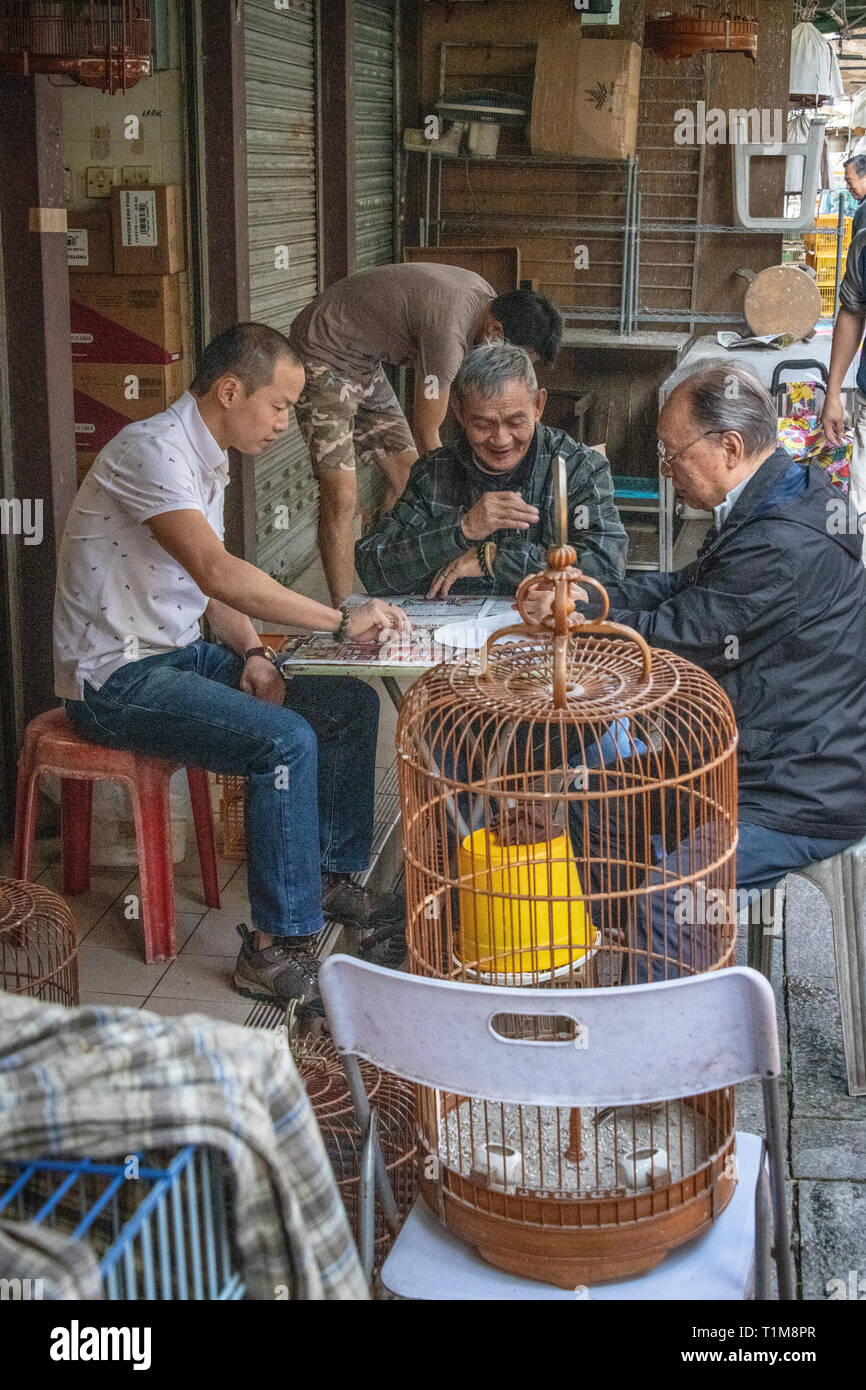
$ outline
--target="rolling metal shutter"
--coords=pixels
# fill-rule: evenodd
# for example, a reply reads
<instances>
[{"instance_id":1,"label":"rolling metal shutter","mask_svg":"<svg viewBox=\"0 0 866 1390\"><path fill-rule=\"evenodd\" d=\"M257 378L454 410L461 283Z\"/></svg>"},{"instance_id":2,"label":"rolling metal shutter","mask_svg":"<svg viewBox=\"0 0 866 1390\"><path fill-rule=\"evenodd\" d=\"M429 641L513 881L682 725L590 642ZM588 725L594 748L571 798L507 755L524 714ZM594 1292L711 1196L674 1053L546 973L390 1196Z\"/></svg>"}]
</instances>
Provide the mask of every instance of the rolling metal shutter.
<instances>
[{"instance_id":1,"label":"rolling metal shutter","mask_svg":"<svg viewBox=\"0 0 866 1390\"><path fill-rule=\"evenodd\" d=\"M291 0L288 8L277 9L272 0L245 0L247 167L248 172L251 318L287 332L295 316L319 291L319 234L317 196L316 37L315 0ZM315 548L319 493L294 419L282 441L256 465L256 529L258 565L270 574L290 581L306 566Z\"/></svg>"},{"instance_id":2,"label":"rolling metal shutter","mask_svg":"<svg viewBox=\"0 0 866 1390\"><path fill-rule=\"evenodd\" d=\"M395 144L395 33L397 0L356 0L354 11L354 79L356 230L355 246L356 270L395 260L394 232Z\"/></svg>"}]
</instances>

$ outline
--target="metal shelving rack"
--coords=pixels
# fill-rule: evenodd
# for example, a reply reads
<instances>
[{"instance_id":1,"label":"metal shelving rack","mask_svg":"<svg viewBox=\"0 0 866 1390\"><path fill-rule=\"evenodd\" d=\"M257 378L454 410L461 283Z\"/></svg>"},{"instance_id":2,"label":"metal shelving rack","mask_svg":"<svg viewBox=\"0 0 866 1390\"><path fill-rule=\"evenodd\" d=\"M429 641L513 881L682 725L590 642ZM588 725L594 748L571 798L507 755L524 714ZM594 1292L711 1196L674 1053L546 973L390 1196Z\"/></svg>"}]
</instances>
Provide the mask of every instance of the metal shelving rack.
<instances>
[{"instance_id":1,"label":"metal shelving rack","mask_svg":"<svg viewBox=\"0 0 866 1390\"><path fill-rule=\"evenodd\" d=\"M528 235L607 236L623 234L623 254L619 287L620 301L619 310L600 310L594 307L561 309L565 321L593 321L601 317L617 322L620 335L635 333L637 326L637 287L639 276L640 195L638 191L638 163L636 155L620 160L596 160L571 157L547 157L506 153L493 159L462 156L458 158L439 156L431 149L421 156L426 160L424 211L419 222L419 241L422 246L441 245L443 232L474 233L496 230L496 234ZM623 215L618 218L588 219L556 216L532 217L522 214L442 213L442 165L445 161L456 164L512 167L573 169L590 174L602 171L623 170L623 187L612 195L623 199ZM586 279L583 284L586 289L610 288L609 284Z\"/></svg>"},{"instance_id":2,"label":"metal shelving rack","mask_svg":"<svg viewBox=\"0 0 866 1390\"><path fill-rule=\"evenodd\" d=\"M618 160L596 160L567 157L546 157L507 152L493 160L469 157L461 158L468 173L470 164L509 167L546 168L570 168L587 172L622 170L624 184L616 195L623 199L622 217L598 219L496 215L442 215L442 158L429 149L426 157L424 213L420 220L419 238L421 246L441 245L443 229L472 233L493 225L517 235L623 235L623 252L619 282L619 308L605 311L604 317L617 324L621 336L636 331L636 284L639 274L639 202L637 157ZM440 44L438 94L441 99L448 91L501 82L517 92L524 90L528 105L531 99L536 43L451 41ZM561 311L567 322L594 322L601 315L593 307ZM611 285L582 280L585 289L610 289ZM495 61L504 55L504 71ZM434 192L434 160L437 166Z\"/></svg>"}]
</instances>

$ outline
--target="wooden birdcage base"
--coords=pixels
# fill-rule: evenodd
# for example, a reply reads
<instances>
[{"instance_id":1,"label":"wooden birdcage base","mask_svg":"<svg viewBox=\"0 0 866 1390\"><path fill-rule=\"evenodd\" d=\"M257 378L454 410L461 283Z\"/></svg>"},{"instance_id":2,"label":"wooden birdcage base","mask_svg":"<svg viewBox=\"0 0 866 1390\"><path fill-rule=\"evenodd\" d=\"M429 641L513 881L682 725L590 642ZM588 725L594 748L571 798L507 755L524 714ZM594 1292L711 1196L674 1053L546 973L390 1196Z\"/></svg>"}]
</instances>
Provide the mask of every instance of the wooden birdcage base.
<instances>
[{"instance_id":1,"label":"wooden birdcage base","mask_svg":"<svg viewBox=\"0 0 866 1390\"><path fill-rule=\"evenodd\" d=\"M483 1259L503 1271L569 1289L648 1273L677 1247L705 1233L733 1197L737 1178L729 1176L735 1141L732 1134L723 1149L702 1167L672 1184L626 1195L612 1194L597 1198L563 1199L545 1195L529 1196L507 1193L449 1171L448 1185L422 1176L421 1191L429 1207L455 1235L475 1246Z\"/></svg>"},{"instance_id":2,"label":"wooden birdcage base","mask_svg":"<svg viewBox=\"0 0 866 1390\"><path fill-rule=\"evenodd\" d=\"M738 52L754 61L756 56L758 27L755 21L746 19L730 20L707 18L697 15L672 15L664 17L648 19L645 25L643 46L649 51L667 60L687 58L699 54L719 52Z\"/></svg>"},{"instance_id":3,"label":"wooden birdcage base","mask_svg":"<svg viewBox=\"0 0 866 1390\"><path fill-rule=\"evenodd\" d=\"M14 75L58 74L72 78L82 85L111 93L130 88L152 73L152 60L146 56L124 56L113 52L110 57L96 56L82 57L19 52L0 53L0 73Z\"/></svg>"}]
</instances>

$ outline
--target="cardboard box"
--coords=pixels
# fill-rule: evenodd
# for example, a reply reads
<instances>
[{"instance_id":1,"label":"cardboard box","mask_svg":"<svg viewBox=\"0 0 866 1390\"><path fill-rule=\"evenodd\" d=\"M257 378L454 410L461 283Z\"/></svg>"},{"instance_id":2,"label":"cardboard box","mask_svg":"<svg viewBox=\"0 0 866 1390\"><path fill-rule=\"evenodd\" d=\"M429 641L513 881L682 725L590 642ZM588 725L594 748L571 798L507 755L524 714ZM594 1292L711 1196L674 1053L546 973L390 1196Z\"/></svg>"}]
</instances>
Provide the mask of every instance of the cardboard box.
<instances>
[{"instance_id":1,"label":"cardboard box","mask_svg":"<svg viewBox=\"0 0 866 1390\"><path fill-rule=\"evenodd\" d=\"M76 452L96 453L131 421L145 419L164 410L184 393L183 362L179 361L169 364L103 364L73 363L74 409Z\"/></svg>"},{"instance_id":2,"label":"cardboard box","mask_svg":"<svg viewBox=\"0 0 866 1390\"><path fill-rule=\"evenodd\" d=\"M106 210L80 212L72 211L67 213L67 259L70 273L109 274L113 272L113 255L110 212Z\"/></svg>"},{"instance_id":3,"label":"cardboard box","mask_svg":"<svg viewBox=\"0 0 866 1390\"><path fill-rule=\"evenodd\" d=\"M618 159L635 154L637 129L641 55L641 47L625 40L581 39L579 22L542 34L537 49L530 135L532 153L539 155Z\"/></svg>"},{"instance_id":4,"label":"cardboard box","mask_svg":"<svg viewBox=\"0 0 866 1390\"><path fill-rule=\"evenodd\" d=\"M179 361L183 354L180 276L77 275L70 283L70 319L73 362L112 363L166 363Z\"/></svg>"},{"instance_id":5,"label":"cardboard box","mask_svg":"<svg viewBox=\"0 0 866 1390\"><path fill-rule=\"evenodd\" d=\"M134 187L116 186L112 189L112 217L114 272L120 275L163 275L177 273L185 268L185 242L183 230L183 212L182 191L179 185L149 186Z\"/></svg>"}]
</instances>

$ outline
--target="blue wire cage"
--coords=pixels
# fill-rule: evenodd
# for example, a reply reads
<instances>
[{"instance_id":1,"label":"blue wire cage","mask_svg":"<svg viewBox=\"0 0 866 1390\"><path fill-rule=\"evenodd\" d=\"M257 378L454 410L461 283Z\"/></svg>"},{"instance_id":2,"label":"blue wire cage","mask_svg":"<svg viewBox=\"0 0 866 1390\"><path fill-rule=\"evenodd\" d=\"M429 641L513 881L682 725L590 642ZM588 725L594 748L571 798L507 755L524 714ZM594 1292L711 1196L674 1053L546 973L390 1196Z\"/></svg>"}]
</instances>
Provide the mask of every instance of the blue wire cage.
<instances>
[{"instance_id":1,"label":"blue wire cage","mask_svg":"<svg viewBox=\"0 0 866 1390\"><path fill-rule=\"evenodd\" d=\"M70 1240L87 1241L99 1263L106 1300L240 1300L246 1293L232 1245L227 1167L220 1151L191 1143L173 1155L152 1156L149 1164L142 1154L129 1155L122 1162L46 1159L31 1161L0 1160L0 1215L8 1219L28 1222L68 1233Z\"/></svg>"}]
</instances>

